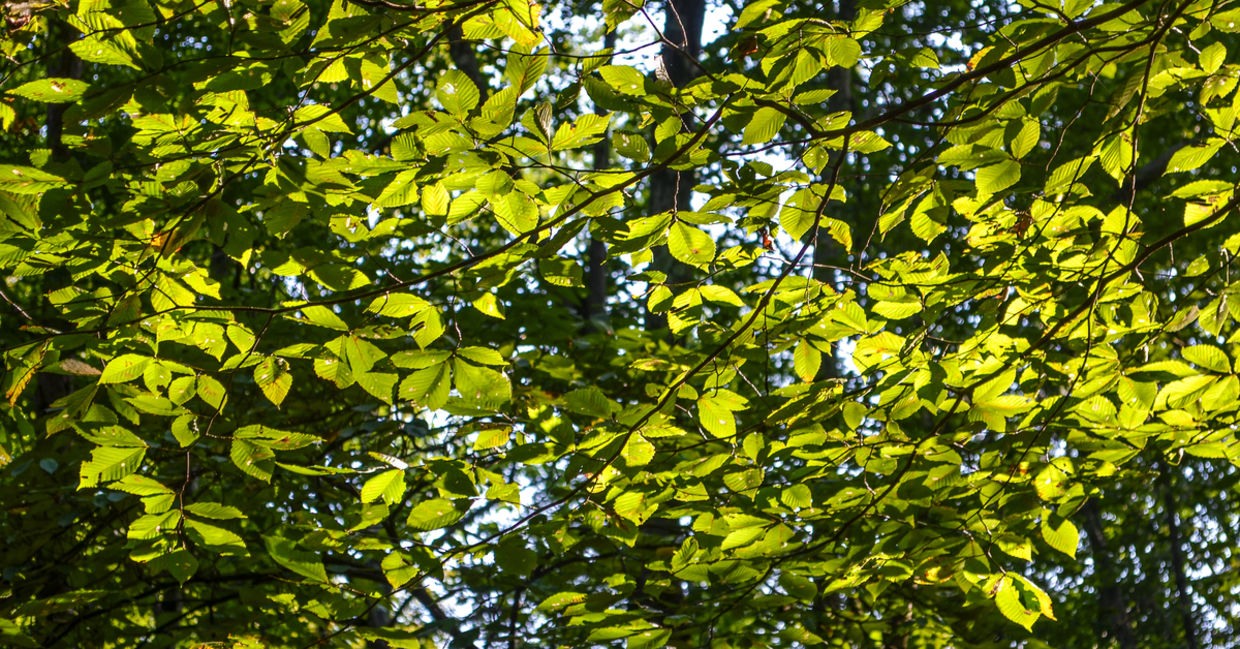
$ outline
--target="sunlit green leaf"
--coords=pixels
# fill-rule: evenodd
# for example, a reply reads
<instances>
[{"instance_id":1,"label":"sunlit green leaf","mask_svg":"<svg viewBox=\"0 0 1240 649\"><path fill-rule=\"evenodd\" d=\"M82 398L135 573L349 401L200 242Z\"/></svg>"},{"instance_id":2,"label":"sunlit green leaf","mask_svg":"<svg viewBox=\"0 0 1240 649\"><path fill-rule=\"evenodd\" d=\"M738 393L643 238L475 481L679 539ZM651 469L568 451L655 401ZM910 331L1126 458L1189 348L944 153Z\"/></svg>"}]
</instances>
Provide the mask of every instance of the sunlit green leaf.
<instances>
[{"instance_id":1,"label":"sunlit green leaf","mask_svg":"<svg viewBox=\"0 0 1240 649\"><path fill-rule=\"evenodd\" d=\"M760 144L768 142L776 136L786 120L786 115L778 109L770 107L761 107L756 111L744 130L743 144Z\"/></svg>"},{"instance_id":2,"label":"sunlit green leaf","mask_svg":"<svg viewBox=\"0 0 1240 649\"><path fill-rule=\"evenodd\" d=\"M716 245L714 239L707 233L697 228L682 222L672 223L668 236L668 248L673 256L684 263L699 266L708 264L715 259L716 251Z\"/></svg>"},{"instance_id":3,"label":"sunlit green leaf","mask_svg":"<svg viewBox=\"0 0 1240 649\"><path fill-rule=\"evenodd\" d=\"M78 79L58 77L52 77L29 82L7 91L10 94L45 103L63 103L75 101L81 97L90 85Z\"/></svg>"}]
</instances>

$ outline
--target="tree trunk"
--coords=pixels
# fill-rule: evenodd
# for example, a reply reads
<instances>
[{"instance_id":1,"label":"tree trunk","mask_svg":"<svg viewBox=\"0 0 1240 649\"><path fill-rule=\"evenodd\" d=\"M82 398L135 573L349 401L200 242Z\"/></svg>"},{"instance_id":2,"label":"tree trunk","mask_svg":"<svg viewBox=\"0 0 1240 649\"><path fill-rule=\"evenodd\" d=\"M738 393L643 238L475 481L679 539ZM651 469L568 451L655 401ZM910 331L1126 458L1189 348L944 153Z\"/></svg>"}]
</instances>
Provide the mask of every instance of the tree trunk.
<instances>
[{"instance_id":1,"label":"tree trunk","mask_svg":"<svg viewBox=\"0 0 1240 649\"><path fill-rule=\"evenodd\" d=\"M813 277L820 281L833 284L836 278L834 273L827 265L847 265L839 263L842 252L845 256L849 251L841 250L834 244L825 226L820 225L815 233L814 266ZM837 91L827 101L828 112L850 111L854 109L852 81L853 69L836 66L827 71L829 87ZM836 19L849 22L855 18L856 12L854 0L840 0ZM832 156L827 168L829 169L838 163L838 153ZM856 219L847 219L851 224L855 224ZM826 213L838 213L833 209Z\"/></svg>"},{"instance_id":2,"label":"tree trunk","mask_svg":"<svg viewBox=\"0 0 1240 649\"><path fill-rule=\"evenodd\" d=\"M683 87L699 75L698 60L701 50L701 35L705 13L705 0L667 0L661 61L671 83L676 87ZM696 174L691 170L680 171L663 168L651 176L649 213L653 215L669 211L689 210ZM666 283L673 286L688 281L687 269L673 259L665 246L659 246L653 252L653 269L667 274ZM667 318L659 314L647 313L646 324L648 330L659 330L667 327ZM682 114L686 129L693 127L692 113Z\"/></svg>"},{"instance_id":3,"label":"tree trunk","mask_svg":"<svg viewBox=\"0 0 1240 649\"><path fill-rule=\"evenodd\" d=\"M479 104L484 103L489 95L489 87L483 80L473 44L464 39L463 32L459 25L454 25L448 30L449 48L449 53L454 65L474 83L479 93Z\"/></svg>"},{"instance_id":4,"label":"tree trunk","mask_svg":"<svg viewBox=\"0 0 1240 649\"><path fill-rule=\"evenodd\" d=\"M1161 464L1157 467L1162 490L1164 511L1168 532L1168 542L1170 550L1170 562L1176 586L1178 607L1182 622L1186 649L1195 649L1199 648L1191 597L1184 567L1185 560L1178 517L1178 503L1173 492L1170 473L1171 467Z\"/></svg>"},{"instance_id":5,"label":"tree trunk","mask_svg":"<svg viewBox=\"0 0 1240 649\"><path fill-rule=\"evenodd\" d=\"M82 61L68 48L75 38L74 31L65 23L52 19L49 23L48 30L49 62L47 68L49 77L80 79L82 75ZM46 140L54 160L61 161L67 159L67 152L64 147L62 139L64 127L64 113L70 104L60 103L48 103L46 117Z\"/></svg>"},{"instance_id":6,"label":"tree trunk","mask_svg":"<svg viewBox=\"0 0 1240 649\"><path fill-rule=\"evenodd\" d=\"M48 31L47 72L49 77L80 79L82 75L82 62L68 47L76 38L76 32L64 22L49 16ZM39 416L48 415L52 403L73 392L72 376L40 372L35 379L36 390L32 402L32 412ZM45 134L47 147L52 153L52 159L57 162L68 161L69 155L63 143L65 109L71 104L49 103L46 112Z\"/></svg>"},{"instance_id":7,"label":"tree trunk","mask_svg":"<svg viewBox=\"0 0 1240 649\"><path fill-rule=\"evenodd\" d=\"M605 266L607 252L606 243L592 232L587 253L587 296L584 316L587 331L593 330L595 321L605 320L607 316L606 303L608 287L608 274ZM610 132L604 132L603 138L593 147L593 167L597 170L609 168L611 164ZM616 38L614 32L608 32L604 39L604 49L614 49ZM596 105L594 113L602 115L607 112Z\"/></svg>"},{"instance_id":8,"label":"tree trunk","mask_svg":"<svg viewBox=\"0 0 1240 649\"><path fill-rule=\"evenodd\" d=\"M1136 645L1122 591L1119 582L1119 572L1114 564L1104 531L1104 525L1099 511L1095 502L1091 500L1081 510L1084 529L1088 540L1094 565L1095 589L1098 594L1098 617L1097 624L1100 637L1104 637L1120 649L1134 649Z\"/></svg>"},{"instance_id":9,"label":"tree trunk","mask_svg":"<svg viewBox=\"0 0 1240 649\"><path fill-rule=\"evenodd\" d=\"M820 224L814 232L813 269L812 275L815 280L834 286L837 282L836 272L830 266L847 266L847 251L837 246L825 226ZM829 87L838 91L827 100L828 111L833 112L854 110L854 101L852 84L853 76L853 69L836 66L827 71ZM839 363L835 353L839 349L833 346L832 352L821 365L816 379L822 380L840 377ZM836 16L838 20L852 21L856 15L855 0L840 0ZM839 213L843 205L837 203L830 209L823 212L840 216L846 216L845 221L854 227L859 220ZM827 168L830 169L839 164L838 157L841 153L837 153L831 157Z\"/></svg>"}]
</instances>

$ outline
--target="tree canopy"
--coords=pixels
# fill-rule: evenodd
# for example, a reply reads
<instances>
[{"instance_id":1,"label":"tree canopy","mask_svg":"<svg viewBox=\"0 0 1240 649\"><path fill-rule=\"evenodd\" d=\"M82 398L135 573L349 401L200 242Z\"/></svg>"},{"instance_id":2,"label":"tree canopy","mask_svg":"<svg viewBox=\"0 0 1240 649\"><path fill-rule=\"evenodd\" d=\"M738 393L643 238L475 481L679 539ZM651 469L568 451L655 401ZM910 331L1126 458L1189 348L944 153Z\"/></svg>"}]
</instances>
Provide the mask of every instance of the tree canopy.
<instances>
[{"instance_id":1,"label":"tree canopy","mask_svg":"<svg viewBox=\"0 0 1240 649\"><path fill-rule=\"evenodd\" d=\"M1240 282L1229 279L1239 247L1240 4L1233 0L1024 0L1000 4L966 0L600 0L5 0L0 79L0 340L5 370L0 414L0 645L27 647L919 647L1207 648L1236 642L1240 602L1237 414L1240 407Z\"/></svg>"}]
</instances>

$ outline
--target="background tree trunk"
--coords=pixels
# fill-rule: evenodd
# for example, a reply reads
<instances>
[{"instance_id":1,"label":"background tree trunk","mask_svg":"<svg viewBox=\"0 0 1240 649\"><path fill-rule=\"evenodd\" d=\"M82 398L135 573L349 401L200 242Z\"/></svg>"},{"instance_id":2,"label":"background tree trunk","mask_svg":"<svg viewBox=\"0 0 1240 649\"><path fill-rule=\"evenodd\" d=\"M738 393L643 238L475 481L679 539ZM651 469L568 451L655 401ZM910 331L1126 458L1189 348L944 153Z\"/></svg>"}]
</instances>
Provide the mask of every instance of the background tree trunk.
<instances>
[{"instance_id":1,"label":"background tree trunk","mask_svg":"<svg viewBox=\"0 0 1240 649\"><path fill-rule=\"evenodd\" d=\"M682 87L698 76L700 70L698 61L701 51L701 35L705 14L705 0L667 0L661 60L671 82L677 88ZM696 182L696 174L691 170L681 171L665 168L651 175L649 213L653 215L669 211L690 210L692 193ZM653 269L667 274L667 284L674 286L688 280L688 269L673 258L665 245L653 250ZM646 323L648 331L667 328L667 318L660 314L647 313ZM685 129L693 128L692 113L686 111L681 114Z\"/></svg>"},{"instance_id":2,"label":"background tree trunk","mask_svg":"<svg viewBox=\"0 0 1240 649\"><path fill-rule=\"evenodd\" d=\"M1182 621L1186 649L1198 649L1199 645L1191 597L1184 566L1185 559L1178 515L1178 500L1173 492L1173 486L1170 467L1160 463L1158 470L1162 491L1164 510L1168 532L1167 539L1170 551L1170 562L1175 582L1178 608Z\"/></svg>"},{"instance_id":3,"label":"background tree trunk","mask_svg":"<svg viewBox=\"0 0 1240 649\"><path fill-rule=\"evenodd\" d=\"M587 254L587 296L584 315L587 330L593 329L595 320L603 320L607 318L606 301L608 290L608 275L605 263L607 251L606 244L592 230ZM611 164L610 132L608 130L599 142L594 145L592 153L594 170L607 169ZM608 32L604 38L604 50L614 49L616 40L615 32ZM595 114L606 115L607 111L595 105Z\"/></svg>"},{"instance_id":4,"label":"background tree trunk","mask_svg":"<svg viewBox=\"0 0 1240 649\"><path fill-rule=\"evenodd\" d=\"M1096 503L1091 500L1081 509L1083 526L1089 543L1094 566L1095 585L1098 597L1098 617L1097 622L1099 634L1104 636L1114 644L1103 646L1115 646L1121 649L1134 649L1136 645L1128 616L1127 608L1119 581L1119 573L1114 563L1104 531L1105 527Z\"/></svg>"}]
</instances>

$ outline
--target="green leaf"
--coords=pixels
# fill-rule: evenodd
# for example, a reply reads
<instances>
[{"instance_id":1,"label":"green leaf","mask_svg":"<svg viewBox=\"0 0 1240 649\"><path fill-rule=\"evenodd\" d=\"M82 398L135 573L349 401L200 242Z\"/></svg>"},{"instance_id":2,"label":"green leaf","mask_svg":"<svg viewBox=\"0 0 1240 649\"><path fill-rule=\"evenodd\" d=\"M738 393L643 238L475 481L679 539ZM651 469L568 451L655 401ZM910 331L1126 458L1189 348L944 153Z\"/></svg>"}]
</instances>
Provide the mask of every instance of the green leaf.
<instances>
[{"instance_id":1,"label":"green leaf","mask_svg":"<svg viewBox=\"0 0 1240 649\"><path fill-rule=\"evenodd\" d=\"M380 193L372 205L377 208L391 208L400 207L412 204L418 201L418 188L414 181L418 175L415 169L399 173Z\"/></svg>"},{"instance_id":2,"label":"green leaf","mask_svg":"<svg viewBox=\"0 0 1240 649\"><path fill-rule=\"evenodd\" d=\"M277 564L299 575L316 582L326 583L328 579L326 571L317 554L299 549L294 541L278 536L266 536L264 540L268 553Z\"/></svg>"},{"instance_id":3,"label":"green leaf","mask_svg":"<svg viewBox=\"0 0 1240 649\"><path fill-rule=\"evenodd\" d=\"M192 414L188 414L177 417L172 423L171 428L171 432L182 448L190 446L199 438L200 434L196 417Z\"/></svg>"},{"instance_id":4,"label":"green leaf","mask_svg":"<svg viewBox=\"0 0 1240 649\"><path fill-rule=\"evenodd\" d=\"M366 503L373 502L381 497L386 504L395 505L400 503L406 490L405 471L398 469L390 469L375 475L368 479L361 490L361 502Z\"/></svg>"},{"instance_id":5,"label":"green leaf","mask_svg":"<svg viewBox=\"0 0 1240 649\"><path fill-rule=\"evenodd\" d=\"M752 526L731 530L724 538L720 548L725 551L749 545L759 538L764 532L765 528L758 526Z\"/></svg>"},{"instance_id":6,"label":"green leaf","mask_svg":"<svg viewBox=\"0 0 1240 649\"><path fill-rule=\"evenodd\" d=\"M1094 155L1071 160L1056 167L1051 173L1045 184L1044 190L1048 193L1054 194L1068 191L1080 191L1084 186L1082 182L1090 168L1097 159Z\"/></svg>"},{"instance_id":7,"label":"green leaf","mask_svg":"<svg viewBox=\"0 0 1240 649\"><path fill-rule=\"evenodd\" d=\"M422 189L421 198L421 205L424 212L429 215L442 217L447 215L450 207L450 197L448 193L440 183L426 186Z\"/></svg>"},{"instance_id":8,"label":"green leaf","mask_svg":"<svg viewBox=\"0 0 1240 649\"><path fill-rule=\"evenodd\" d=\"M162 535L175 534L182 516L180 511L174 510L154 514L150 514L137 518L130 524L126 533L126 537L131 540L144 540L155 539Z\"/></svg>"},{"instance_id":9,"label":"green leaf","mask_svg":"<svg viewBox=\"0 0 1240 649\"><path fill-rule=\"evenodd\" d=\"M429 303L422 298L412 295L400 293L387 293L375 298L366 309L369 312L376 313L381 316L392 318L403 318L413 316L429 308Z\"/></svg>"},{"instance_id":10,"label":"green leaf","mask_svg":"<svg viewBox=\"0 0 1240 649\"><path fill-rule=\"evenodd\" d=\"M499 409L511 399L512 389L508 378L500 372L490 369L458 361L453 364L453 375L455 387L462 400L476 407L487 409Z\"/></svg>"},{"instance_id":11,"label":"green leaf","mask_svg":"<svg viewBox=\"0 0 1240 649\"><path fill-rule=\"evenodd\" d=\"M657 649L666 645L671 637L672 629L662 629L654 628L639 631L626 637L626 649Z\"/></svg>"},{"instance_id":12,"label":"green leaf","mask_svg":"<svg viewBox=\"0 0 1240 649\"><path fill-rule=\"evenodd\" d=\"M496 351L491 349L473 346L461 347L456 351L457 355L468 360L473 363L481 365L504 366L508 364L506 360Z\"/></svg>"},{"instance_id":13,"label":"green leaf","mask_svg":"<svg viewBox=\"0 0 1240 649\"><path fill-rule=\"evenodd\" d=\"M1167 164L1167 173L1185 172L1197 169L1210 160L1222 147L1226 143L1221 139L1216 139L1205 145L1183 147L1175 152Z\"/></svg>"},{"instance_id":14,"label":"green leaf","mask_svg":"<svg viewBox=\"0 0 1240 649\"><path fill-rule=\"evenodd\" d=\"M454 501L440 498L423 501L412 508L407 520L407 524L414 529L421 531L431 531L452 525L462 518L467 510L459 507Z\"/></svg>"},{"instance_id":15,"label":"green leaf","mask_svg":"<svg viewBox=\"0 0 1240 649\"><path fill-rule=\"evenodd\" d=\"M291 388L293 380L292 375L285 370L283 366L277 359L268 357L262 360L255 368L253 374L254 380L266 398L278 408L287 396Z\"/></svg>"},{"instance_id":16,"label":"green leaf","mask_svg":"<svg viewBox=\"0 0 1240 649\"><path fill-rule=\"evenodd\" d=\"M707 233L693 226L678 221L673 223L668 235L668 247L673 257L687 264L700 267L708 265L713 261L716 255L716 245L714 239Z\"/></svg>"},{"instance_id":17,"label":"green leaf","mask_svg":"<svg viewBox=\"0 0 1240 649\"><path fill-rule=\"evenodd\" d=\"M222 409L226 399L226 392L223 385L217 380L210 376L202 375L197 378L197 394L200 399L217 411Z\"/></svg>"},{"instance_id":18,"label":"green leaf","mask_svg":"<svg viewBox=\"0 0 1240 649\"><path fill-rule=\"evenodd\" d=\"M275 454L271 449L263 447L243 439L234 439L230 448L230 458L237 467L249 475L265 482L270 481L274 465Z\"/></svg>"},{"instance_id":19,"label":"green leaf","mask_svg":"<svg viewBox=\"0 0 1240 649\"><path fill-rule=\"evenodd\" d=\"M354 378L349 368L349 364L336 356L328 354L314 360L314 371L319 377L332 382L340 389L346 388L354 383Z\"/></svg>"},{"instance_id":20,"label":"green leaf","mask_svg":"<svg viewBox=\"0 0 1240 649\"><path fill-rule=\"evenodd\" d=\"M436 97L448 112L457 115L464 115L476 107L479 101L479 91L476 86L468 76L459 70L449 70L440 76L436 92Z\"/></svg>"},{"instance_id":21,"label":"green leaf","mask_svg":"<svg viewBox=\"0 0 1240 649\"><path fill-rule=\"evenodd\" d=\"M109 488L140 496L150 496L166 494L173 494L173 491L161 483L151 478L145 476L133 474L125 477L109 485Z\"/></svg>"},{"instance_id":22,"label":"green leaf","mask_svg":"<svg viewBox=\"0 0 1240 649\"><path fill-rule=\"evenodd\" d=\"M394 588L400 588L417 576L420 572L418 566L411 563L399 552L394 552L384 557L381 563L381 567L388 582Z\"/></svg>"},{"instance_id":23,"label":"green leaf","mask_svg":"<svg viewBox=\"0 0 1240 649\"><path fill-rule=\"evenodd\" d=\"M1010 556L1023 560L1027 562L1032 561L1032 543L1026 538L1016 535L1003 535L996 539L996 544L1002 552Z\"/></svg>"},{"instance_id":24,"label":"green leaf","mask_svg":"<svg viewBox=\"0 0 1240 649\"><path fill-rule=\"evenodd\" d=\"M250 440L259 445L276 450L286 451L300 449L323 441L318 436L301 433L295 433L272 428L263 424L245 426L236 430L233 435L238 439Z\"/></svg>"},{"instance_id":25,"label":"green leaf","mask_svg":"<svg viewBox=\"0 0 1240 649\"><path fill-rule=\"evenodd\" d=\"M315 305L303 307L301 311L307 321L313 324L330 329L341 331L348 331L348 325L334 312L324 306Z\"/></svg>"},{"instance_id":26,"label":"green leaf","mask_svg":"<svg viewBox=\"0 0 1240 649\"><path fill-rule=\"evenodd\" d=\"M1209 203L1195 202L1187 202L1185 206L1183 219L1185 227L1190 227L1216 216L1217 207L1213 204Z\"/></svg>"},{"instance_id":27,"label":"green leaf","mask_svg":"<svg viewBox=\"0 0 1240 649\"><path fill-rule=\"evenodd\" d=\"M619 155L639 163L649 161L651 154L650 146L641 134L618 131L612 134L612 145Z\"/></svg>"},{"instance_id":28,"label":"green leaf","mask_svg":"<svg viewBox=\"0 0 1240 649\"><path fill-rule=\"evenodd\" d=\"M725 390L718 390L713 394L699 398L697 402L698 408L698 418L703 427L717 437L725 438L734 436L736 432L734 412L745 408L745 401L735 394Z\"/></svg>"},{"instance_id":29,"label":"green leaf","mask_svg":"<svg viewBox=\"0 0 1240 649\"><path fill-rule=\"evenodd\" d=\"M806 189L797 191L780 211L779 220L780 225L793 239L800 240L821 220L819 212L822 200L812 192Z\"/></svg>"},{"instance_id":30,"label":"green leaf","mask_svg":"<svg viewBox=\"0 0 1240 649\"><path fill-rule=\"evenodd\" d=\"M834 35L826 37L823 51L833 65L846 68L855 67L862 53L861 45L855 40L842 35Z\"/></svg>"},{"instance_id":31,"label":"green leaf","mask_svg":"<svg viewBox=\"0 0 1240 649\"><path fill-rule=\"evenodd\" d=\"M123 383L135 380L141 376L148 365L152 362L151 358L135 354L124 354L111 359L103 370L98 382L105 384L116 383Z\"/></svg>"},{"instance_id":32,"label":"green leaf","mask_svg":"<svg viewBox=\"0 0 1240 649\"><path fill-rule=\"evenodd\" d=\"M188 514L203 518L207 518L220 520L237 519L247 518L241 511L235 507L213 502L200 501L185 506L184 511Z\"/></svg>"},{"instance_id":33,"label":"green leaf","mask_svg":"<svg viewBox=\"0 0 1240 649\"><path fill-rule=\"evenodd\" d=\"M199 566L199 560L187 549L178 549L154 559L147 564L152 571L165 570L182 585L195 574Z\"/></svg>"},{"instance_id":34,"label":"green leaf","mask_svg":"<svg viewBox=\"0 0 1240 649\"><path fill-rule=\"evenodd\" d=\"M645 80L643 75L633 67L609 65L600 67L598 71L606 83L617 91L625 95L638 96L643 94L645 86Z\"/></svg>"},{"instance_id":35,"label":"green leaf","mask_svg":"<svg viewBox=\"0 0 1240 649\"><path fill-rule=\"evenodd\" d=\"M1028 609L1023 602L1018 583L1014 578L1002 576L995 587L994 600L999 611L1009 620L1031 631L1034 623L1040 616L1039 611Z\"/></svg>"},{"instance_id":36,"label":"green leaf","mask_svg":"<svg viewBox=\"0 0 1240 649\"><path fill-rule=\"evenodd\" d=\"M818 589L811 580L788 572L781 572L779 579L779 583L789 595L806 602L812 601L818 594Z\"/></svg>"},{"instance_id":37,"label":"green leaf","mask_svg":"<svg viewBox=\"0 0 1240 649\"><path fill-rule=\"evenodd\" d=\"M368 278L357 269L343 264L328 263L314 267L309 274L310 278L319 284L333 291L346 291L360 288L369 284Z\"/></svg>"},{"instance_id":38,"label":"green leaf","mask_svg":"<svg viewBox=\"0 0 1240 649\"><path fill-rule=\"evenodd\" d=\"M873 304L871 310L875 313L889 320L900 320L911 316L921 312L922 308L921 304L917 302L889 302L881 301Z\"/></svg>"},{"instance_id":39,"label":"green leaf","mask_svg":"<svg viewBox=\"0 0 1240 649\"><path fill-rule=\"evenodd\" d=\"M94 37L86 37L70 44L69 48L80 58L85 61L110 65L118 65L140 70L140 66L136 64L132 56L122 48L102 38Z\"/></svg>"},{"instance_id":40,"label":"green leaf","mask_svg":"<svg viewBox=\"0 0 1240 649\"><path fill-rule=\"evenodd\" d=\"M313 123L315 127L325 132L340 133L353 133L338 112L334 111L328 106L320 104L309 104L298 107L293 116L295 122L300 124Z\"/></svg>"},{"instance_id":41,"label":"green leaf","mask_svg":"<svg viewBox=\"0 0 1240 649\"><path fill-rule=\"evenodd\" d=\"M1232 189L1232 184L1225 181L1215 180L1197 180L1186 184L1179 187L1169 195L1176 198L1195 198L1212 194L1228 194Z\"/></svg>"},{"instance_id":42,"label":"green leaf","mask_svg":"<svg viewBox=\"0 0 1240 649\"><path fill-rule=\"evenodd\" d=\"M0 618L0 637L5 643L9 643L16 647L35 649L41 645L23 631L17 624L10 620Z\"/></svg>"},{"instance_id":43,"label":"green leaf","mask_svg":"<svg viewBox=\"0 0 1240 649\"><path fill-rule=\"evenodd\" d=\"M754 114L744 129L742 140L743 144L762 144L770 141L777 135L785 123L786 115L778 109L770 107L760 107Z\"/></svg>"},{"instance_id":44,"label":"green leaf","mask_svg":"<svg viewBox=\"0 0 1240 649\"><path fill-rule=\"evenodd\" d=\"M822 362L822 354L806 340L801 340L797 345L793 355L795 372L803 381L811 382L816 378Z\"/></svg>"},{"instance_id":45,"label":"green leaf","mask_svg":"<svg viewBox=\"0 0 1240 649\"><path fill-rule=\"evenodd\" d=\"M186 519L184 527L190 539L199 546L223 555L245 555L246 547L240 536L229 530L194 519Z\"/></svg>"},{"instance_id":46,"label":"green leaf","mask_svg":"<svg viewBox=\"0 0 1240 649\"><path fill-rule=\"evenodd\" d=\"M562 591L545 598L542 602L537 605L536 610L541 612L552 613L562 610L568 607L586 601L586 595L582 593L569 591Z\"/></svg>"},{"instance_id":47,"label":"green leaf","mask_svg":"<svg viewBox=\"0 0 1240 649\"><path fill-rule=\"evenodd\" d=\"M1010 187L1021 179L1021 164L1014 160L1006 160L999 163L981 168L976 171L976 183L979 194L988 195L1002 191Z\"/></svg>"},{"instance_id":48,"label":"green leaf","mask_svg":"<svg viewBox=\"0 0 1240 649\"><path fill-rule=\"evenodd\" d=\"M77 101L89 88L89 84L78 79L54 77L29 82L7 91L7 94L15 95L32 100L47 103L65 103Z\"/></svg>"},{"instance_id":49,"label":"green leaf","mask_svg":"<svg viewBox=\"0 0 1240 649\"><path fill-rule=\"evenodd\" d=\"M1132 169L1134 154L1131 133L1125 130L1106 139L1099 150L1099 159L1105 172L1118 181L1124 178L1127 173Z\"/></svg>"},{"instance_id":50,"label":"green leaf","mask_svg":"<svg viewBox=\"0 0 1240 649\"><path fill-rule=\"evenodd\" d=\"M639 434L634 434L629 437L622 451L621 456L629 467L634 467L643 466L650 463L654 456L656 451L655 446Z\"/></svg>"},{"instance_id":51,"label":"green leaf","mask_svg":"<svg viewBox=\"0 0 1240 649\"><path fill-rule=\"evenodd\" d=\"M45 191L68 185L63 178L36 168L23 166L7 165L0 165L0 189L17 195L30 194L41 194Z\"/></svg>"},{"instance_id":52,"label":"green leaf","mask_svg":"<svg viewBox=\"0 0 1240 649\"><path fill-rule=\"evenodd\" d=\"M699 288L703 298L712 302L730 305L743 308L745 304L741 299L734 291L727 287L714 284L708 284Z\"/></svg>"},{"instance_id":53,"label":"green leaf","mask_svg":"<svg viewBox=\"0 0 1240 649\"><path fill-rule=\"evenodd\" d=\"M494 554L497 564L505 573L521 577L528 577L533 570L538 566L538 554L526 547L519 537L514 536L501 541L495 549Z\"/></svg>"},{"instance_id":54,"label":"green leaf","mask_svg":"<svg viewBox=\"0 0 1240 649\"><path fill-rule=\"evenodd\" d=\"M523 93L532 87L545 72L549 58L546 49L531 52L527 49L519 47L510 51L504 71L504 76L510 80L519 93Z\"/></svg>"},{"instance_id":55,"label":"green leaf","mask_svg":"<svg viewBox=\"0 0 1240 649\"><path fill-rule=\"evenodd\" d=\"M494 294L489 293L485 293L473 302L473 306L481 313L500 320L505 318L503 311Z\"/></svg>"},{"instance_id":56,"label":"green leaf","mask_svg":"<svg viewBox=\"0 0 1240 649\"><path fill-rule=\"evenodd\" d=\"M1072 461L1066 457L1057 457L1039 471L1034 478L1034 485L1039 498L1045 501L1056 501L1065 493L1068 482L1075 473Z\"/></svg>"},{"instance_id":57,"label":"green leaf","mask_svg":"<svg viewBox=\"0 0 1240 649\"><path fill-rule=\"evenodd\" d=\"M1040 124L1035 120L1025 120L1021 122L1021 126L1009 144L1012 157L1017 160L1024 158L1038 144L1040 137Z\"/></svg>"},{"instance_id":58,"label":"green leaf","mask_svg":"<svg viewBox=\"0 0 1240 649\"><path fill-rule=\"evenodd\" d=\"M384 403L392 404L393 389L399 378L397 374L380 372L368 372L355 374L356 383L368 393Z\"/></svg>"},{"instance_id":59,"label":"green leaf","mask_svg":"<svg viewBox=\"0 0 1240 649\"><path fill-rule=\"evenodd\" d=\"M405 378L400 384L397 393L399 399L412 401L431 409L441 408L447 401L451 386L450 375L447 363L440 363L427 368L416 370Z\"/></svg>"},{"instance_id":60,"label":"green leaf","mask_svg":"<svg viewBox=\"0 0 1240 649\"><path fill-rule=\"evenodd\" d=\"M1225 60L1227 53L1226 47L1220 42L1215 42L1201 50L1198 56L1199 62L1203 70L1211 74L1217 71L1221 67Z\"/></svg>"},{"instance_id":61,"label":"green leaf","mask_svg":"<svg viewBox=\"0 0 1240 649\"><path fill-rule=\"evenodd\" d=\"M564 395L565 407L572 412L597 418L604 418L609 417L618 410L618 406L606 397L604 393L596 387L592 386L585 388L571 391Z\"/></svg>"},{"instance_id":62,"label":"green leaf","mask_svg":"<svg viewBox=\"0 0 1240 649\"><path fill-rule=\"evenodd\" d=\"M780 494L780 501L785 505L791 508L807 508L813 506L812 494L808 486L803 484L795 484L784 489Z\"/></svg>"},{"instance_id":63,"label":"green leaf","mask_svg":"<svg viewBox=\"0 0 1240 649\"><path fill-rule=\"evenodd\" d=\"M1189 346L1182 349L1181 353L1186 361L1216 373L1227 374L1231 373L1231 362L1224 351L1212 345L1201 344Z\"/></svg>"},{"instance_id":64,"label":"green leaf","mask_svg":"<svg viewBox=\"0 0 1240 649\"><path fill-rule=\"evenodd\" d=\"M1070 520L1056 516L1048 510L1043 510L1040 531L1042 537L1049 546L1075 559L1079 543L1079 530ZM1059 521L1053 524L1052 519Z\"/></svg>"},{"instance_id":65,"label":"green leaf","mask_svg":"<svg viewBox=\"0 0 1240 649\"><path fill-rule=\"evenodd\" d=\"M80 468L78 489L84 489L97 486L101 483L120 479L136 471L145 459L146 447L101 447L91 450L91 459L82 463Z\"/></svg>"},{"instance_id":66,"label":"green leaf","mask_svg":"<svg viewBox=\"0 0 1240 649\"><path fill-rule=\"evenodd\" d=\"M500 427L488 428L480 431L473 445L473 450L480 451L498 448L508 444L510 437L511 429L506 426Z\"/></svg>"}]
</instances>

